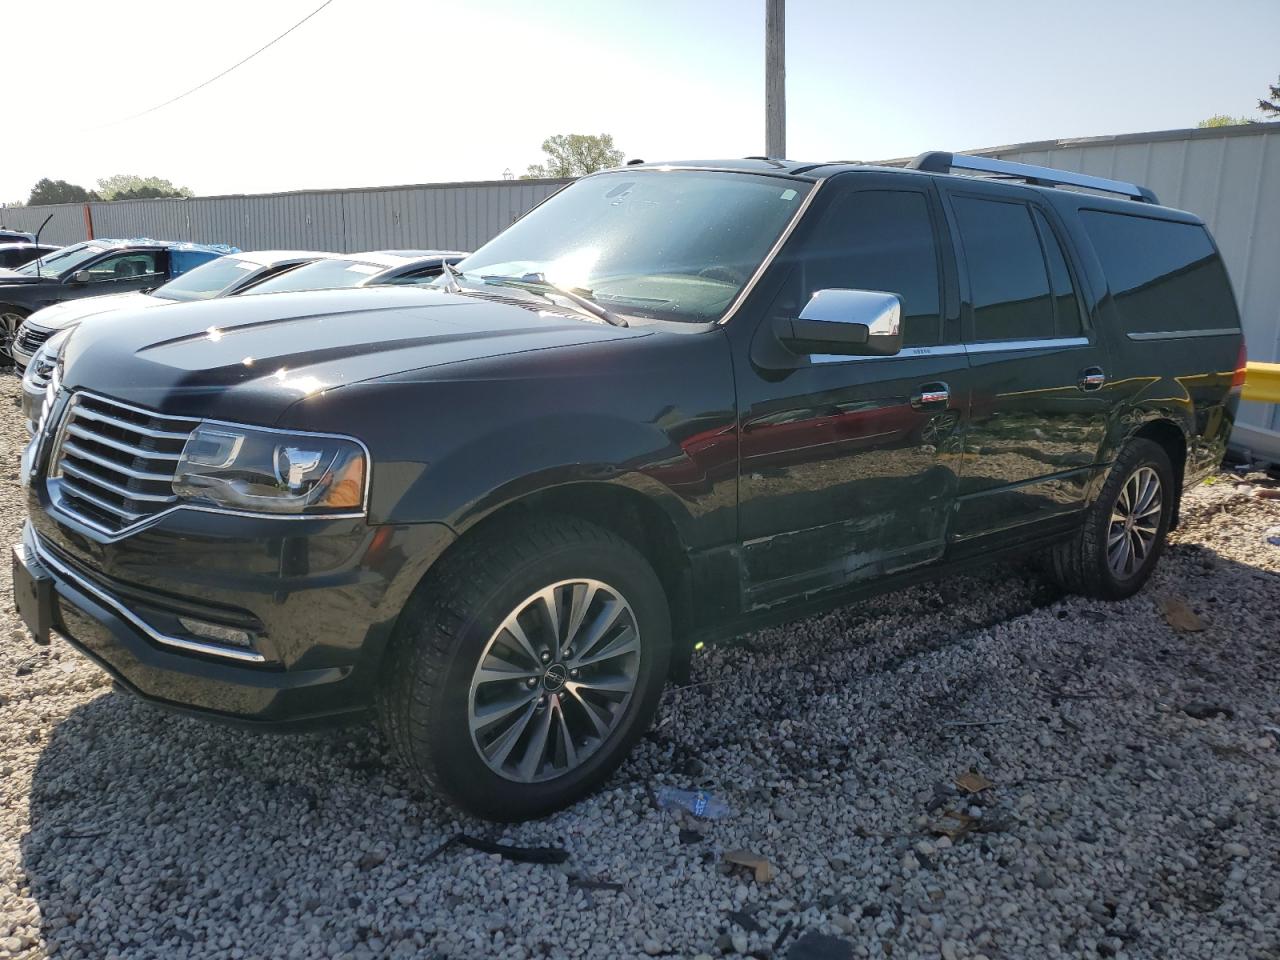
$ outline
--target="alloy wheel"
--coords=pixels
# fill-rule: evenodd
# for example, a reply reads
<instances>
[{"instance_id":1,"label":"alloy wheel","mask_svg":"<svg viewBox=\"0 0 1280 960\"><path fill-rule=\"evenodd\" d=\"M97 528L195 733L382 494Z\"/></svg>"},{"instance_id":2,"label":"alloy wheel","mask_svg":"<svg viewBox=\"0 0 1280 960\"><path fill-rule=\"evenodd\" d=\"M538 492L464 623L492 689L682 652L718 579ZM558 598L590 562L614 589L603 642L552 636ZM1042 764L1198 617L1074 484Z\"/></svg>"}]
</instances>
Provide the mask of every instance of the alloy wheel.
<instances>
[{"instance_id":1,"label":"alloy wheel","mask_svg":"<svg viewBox=\"0 0 1280 960\"><path fill-rule=\"evenodd\" d=\"M1144 466L1137 469L1126 481L1112 509L1108 528L1107 545L1108 562L1112 573L1119 579L1128 579L1139 571L1155 547L1160 524L1163 501L1160 477L1152 467Z\"/></svg>"},{"instance_id":2,"label":"alloy wheel","mask_svg":"<svg viewBox=\"0 0 1280 960\"><path fill-rule=\"evenodd\" d=\"M13 362L12 347L18 328L25 318L21 315L13 312L2 312L0 316L0 363L8 364Z\"/></svg>"},{"instance_id":3,"label":"alloy wheel","mask_svg":"<svg viewBox=\"0 0 1280 960\"><path fill-rule=\"evenodd\" d=\"M585 763L609 738L625 716L639 678L641 639L634 611L619 591L594 578L556 582L532 594L515 607L490 638L473 673L468 698L468 718L473 744L488 768L506 779L523 783L543 782L562 776Z\"/></svg>"}]
</instances>

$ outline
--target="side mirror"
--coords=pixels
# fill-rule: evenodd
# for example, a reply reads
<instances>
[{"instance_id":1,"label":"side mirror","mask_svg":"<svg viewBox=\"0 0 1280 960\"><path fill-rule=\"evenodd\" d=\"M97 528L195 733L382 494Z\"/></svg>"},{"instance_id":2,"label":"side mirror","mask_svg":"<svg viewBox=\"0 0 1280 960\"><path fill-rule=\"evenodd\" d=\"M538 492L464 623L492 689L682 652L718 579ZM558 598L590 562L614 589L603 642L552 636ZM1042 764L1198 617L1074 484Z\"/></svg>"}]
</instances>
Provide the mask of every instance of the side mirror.
<instances>
[{"instance_id":1,"label":"side mirror","mask_svg":"<svg viewBox=\"0 0 1280 960\"><path fill-rule=\"evenodd\" d=\"M79 270L74 273L71 278L71 282L77 284L83 284L91 281L92 277L88 270Z\"/></svg>"},{"instance_id":2,"label":"side mirror","mask_svg":"<svg viewBox=\"0 0 1280 960\"><path fill-rule=\"evenodd\" d=\"M780 339L787 348L798 354L826 354L860 356L894 356L902 349L901 319L902 307L898 295L886 292L850 289L824 289L815 292L797 319L780 321L778 332Z\"/></svg>"}]
</instances>

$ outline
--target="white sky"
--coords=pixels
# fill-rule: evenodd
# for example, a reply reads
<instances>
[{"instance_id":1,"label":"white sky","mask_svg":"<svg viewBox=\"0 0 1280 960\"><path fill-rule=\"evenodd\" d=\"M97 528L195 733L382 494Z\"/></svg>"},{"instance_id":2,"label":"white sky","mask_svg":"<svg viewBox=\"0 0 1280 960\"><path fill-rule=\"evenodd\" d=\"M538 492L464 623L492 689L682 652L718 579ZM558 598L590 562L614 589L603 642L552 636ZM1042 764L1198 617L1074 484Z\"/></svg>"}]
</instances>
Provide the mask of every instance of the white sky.
<instances>
[{"instance_id":1,"label":"white sky","mask_svg":"<svg viewBox=\"0 0 1280 960\"><path fill-rule=\"evenodd\" d=\"M34 181L45 176L90 186L114 172L163 176L203 194L498 178L540 159L539 143L549 133L610 131L628 156L651 160L743 155L763 152L763 0L339 0L257 59L187 99L138 120L113 124L217 74L319 5L320 0L214 0L210 2L0 0L0 55L8 93L0 154L0 201L24 201ZM788 156L801 159L883 159L931 149L962 149L1039 139L1186 127L1214 113L1256 116L1253 104L1280 72L1275 0L1080 0L1072 4L855 0L788 0Z\"/></svg>"}]
</instances>

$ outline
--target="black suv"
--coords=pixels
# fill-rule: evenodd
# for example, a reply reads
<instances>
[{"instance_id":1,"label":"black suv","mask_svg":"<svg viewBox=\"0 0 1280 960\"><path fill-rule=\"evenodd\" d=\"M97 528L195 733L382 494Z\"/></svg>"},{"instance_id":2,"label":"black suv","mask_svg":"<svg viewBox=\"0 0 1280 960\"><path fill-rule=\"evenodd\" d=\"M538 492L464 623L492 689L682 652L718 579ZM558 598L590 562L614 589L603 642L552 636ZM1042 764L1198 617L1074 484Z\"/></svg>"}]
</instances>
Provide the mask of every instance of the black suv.
<instances>
[{"instance_id":1,"label":"black suv","mask_svg":"<svg viewBox=\"0 0 1280 960\"><path fill-rule=\"evenodd\" d=\"M31 517L13 564L18 607L40 643L54 628L141 698L264 727L379 715L390 738L414 774L464 808L495 820L539 816L578 798L608 777L649 724L668 675L684 673L693 646L1016 551L1044 550L1066 588L1100 598L1126 598L1150 576L1184 489L1220 463L1244 371L1239 316L1220 256L1202 222L1130 184L952 154L926 154L906 169L762 160L631 166L578 179L429 286L287 294L158 307L71 335L23 468Z\"/></svg>"}]
</instances>

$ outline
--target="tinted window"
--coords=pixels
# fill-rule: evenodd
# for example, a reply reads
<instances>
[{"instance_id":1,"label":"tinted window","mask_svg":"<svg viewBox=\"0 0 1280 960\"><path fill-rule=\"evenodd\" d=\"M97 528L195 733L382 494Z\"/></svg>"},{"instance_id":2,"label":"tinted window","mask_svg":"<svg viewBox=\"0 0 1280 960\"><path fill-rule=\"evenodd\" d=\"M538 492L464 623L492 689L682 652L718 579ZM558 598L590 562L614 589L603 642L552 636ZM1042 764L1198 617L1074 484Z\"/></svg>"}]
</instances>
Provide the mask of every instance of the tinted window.
<instances>
[{"instance_id":1,"label":"tinted window","mask_svg":"<svg viewBox=\"0 0 1280 960\"><path fill-rule=\"evenodd\" d=\"M1095 248L1127 330L1135 332L1177 331L1239 327L1239 320L1225 269L1202 226L1129 215L1085 210L1080 216Z\"/></svg>"},{"instance_id":2,"label":"tinted window","mask_svg":"<svg viewBox=\"0 0 1280 960\"><path fill-rule=\"evenodd\" d=\"M1051 338L1055 336L1054 312L1045 260L1029 208L1023 204L959 197L954 203L969 273L976 341Z\"/></svg>"},{"instance_id":3,"label":"tinted window","mask_svg":"<svg viewBox=\"0 0 1280 960\"><path fill-rule=\"evenodd\" d=\"M161 271L158 265L159 254L155 251L136 251L105 258L87 268L92 281L118 280L126 280L155 274Z\"/></svg>"},{"instance_id":4,"label":"tinted window","mask_svg":"<svg viewBox=\"0 0 1280 960\"><path fill-rule=\"evenodd\" d=\"M1057 238L1043 213L1036 209L1034 216L1039 230L1048 267L1054 301L1056 333L1060 337L1073 337L1081 335L1083 330L1079 303L1063 251Z\"/></svg>"},{"instance_id":5,"label":"tinted window","mask_svg":"<svg viewBox=\"0 0 1280 960\"><path fill-rule=\"evenodd\" d=\"M859 191L846 194L835 201L801 251L795 272L800 282L791 309L798 313L816 290L835 288L879 290L898 294L902 298L904 345L918 346L940 343L940 288L936 243L926 198L922 193L903 191Z\"/></svg>"}]
</instances>

